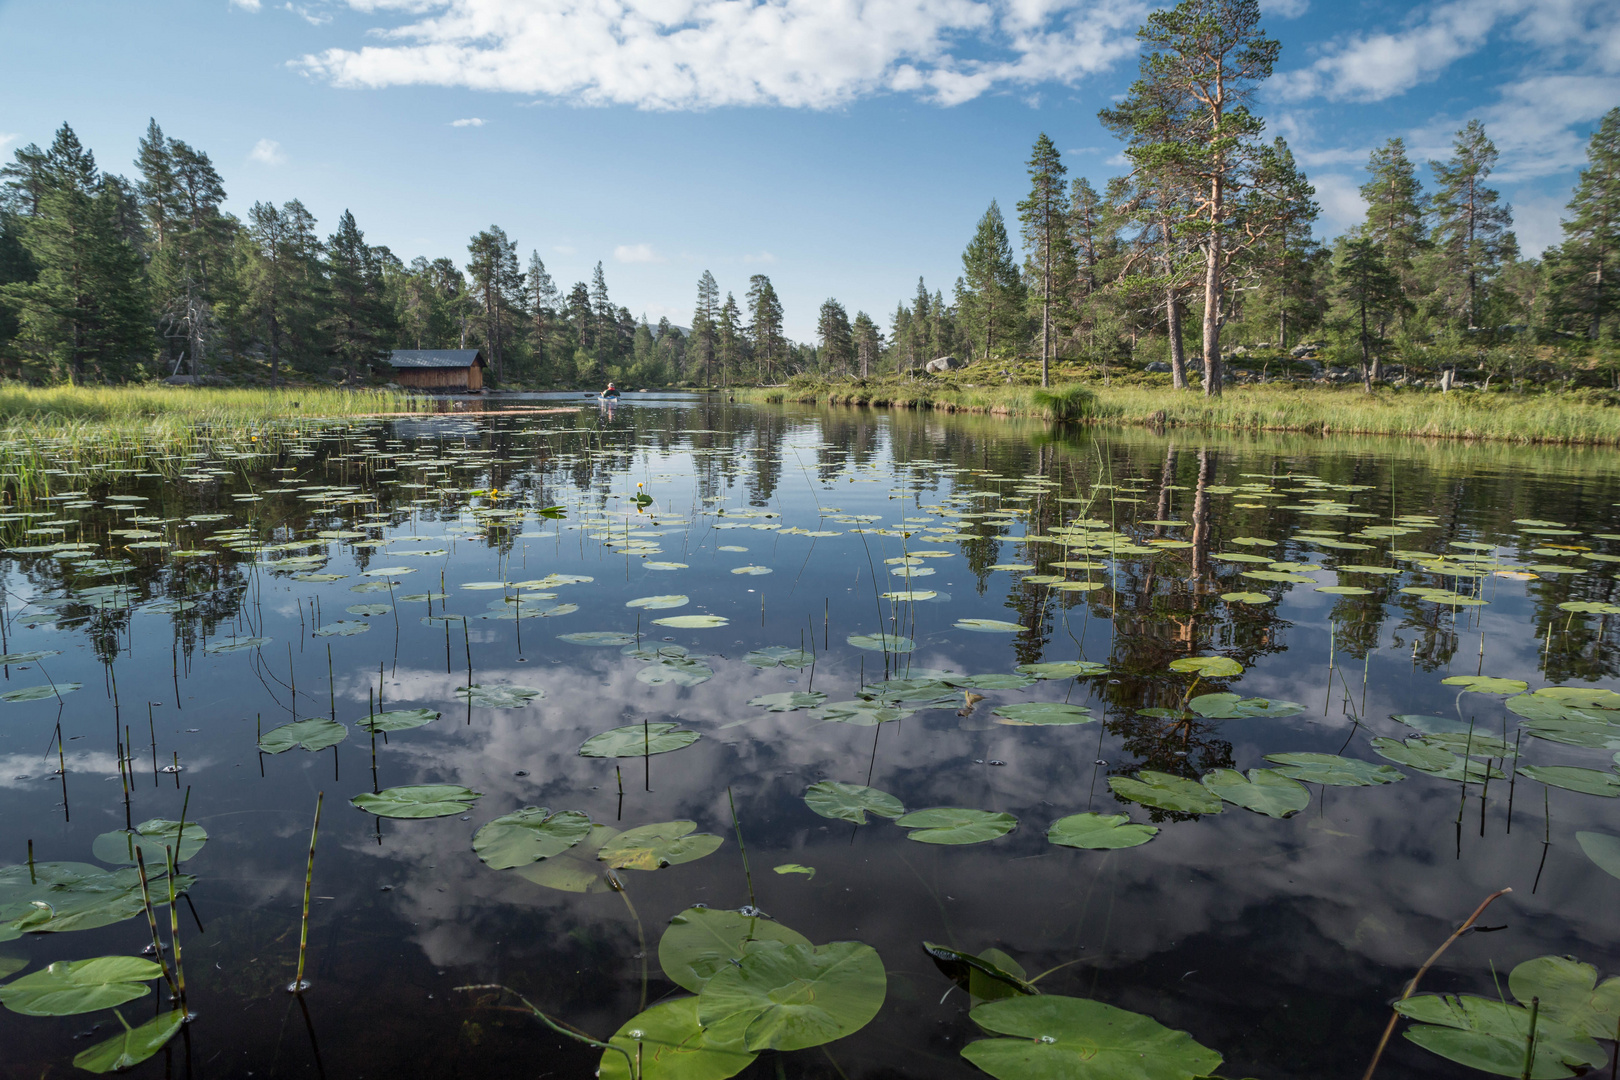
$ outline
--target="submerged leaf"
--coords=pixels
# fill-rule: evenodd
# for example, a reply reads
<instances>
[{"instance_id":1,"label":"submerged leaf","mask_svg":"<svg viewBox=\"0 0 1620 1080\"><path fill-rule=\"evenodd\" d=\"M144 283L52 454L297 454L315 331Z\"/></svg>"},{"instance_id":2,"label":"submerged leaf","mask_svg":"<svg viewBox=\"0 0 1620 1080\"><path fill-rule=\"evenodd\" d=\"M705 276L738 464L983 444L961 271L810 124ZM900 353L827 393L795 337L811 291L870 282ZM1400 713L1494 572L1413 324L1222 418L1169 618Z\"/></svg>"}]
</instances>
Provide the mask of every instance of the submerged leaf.
<instances>
[{"instance_id":1,"label":"submerged leaf","mask_svg":"<svg viewBox=\"0 0 1620 1080\"><path fill-rule=\"evenodd\" d=\"M584 839L563 852L536 862L514 868L513 873L543 887L571 893L602 893L611 891L608 874L596 858L602 846L618 835L618 830L606 825L594 824Z\"/></svg>"},{"instance_id":2,"label":"submerged leaf","mask_svg":"<svg viewBox=\"0 0 1620 1080\"><path fill-rule=\"evenodd\" d=\"M1518 773L1548 785L1578 792L1606 797L1620 797L1620 777L1614 773L1570 766L1527 766L1519 769Z\"/></svg>"}]
</instances>

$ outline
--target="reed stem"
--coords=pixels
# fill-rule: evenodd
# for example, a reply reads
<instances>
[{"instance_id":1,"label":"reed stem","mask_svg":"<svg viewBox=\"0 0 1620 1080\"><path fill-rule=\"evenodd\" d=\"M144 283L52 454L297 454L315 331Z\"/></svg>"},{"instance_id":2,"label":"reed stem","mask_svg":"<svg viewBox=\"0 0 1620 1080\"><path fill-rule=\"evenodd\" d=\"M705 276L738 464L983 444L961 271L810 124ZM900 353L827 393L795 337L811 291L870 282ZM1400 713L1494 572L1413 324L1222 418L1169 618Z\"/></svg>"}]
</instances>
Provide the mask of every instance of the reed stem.
<instances>
[{"instance_id":1,"label":"reed stem","mask_svg":"<svg viewBox=\"0 0 1620 1080\"><path fill-rule=\"evenodd\" d=\"M318 793L317 805L310 840L303 897L298 963L294 981L288 988L289 992L301 995L309 985L304 979L306 960L313 867L319 824L324 797L324 791Z\"/></svg>"}]
</instances>

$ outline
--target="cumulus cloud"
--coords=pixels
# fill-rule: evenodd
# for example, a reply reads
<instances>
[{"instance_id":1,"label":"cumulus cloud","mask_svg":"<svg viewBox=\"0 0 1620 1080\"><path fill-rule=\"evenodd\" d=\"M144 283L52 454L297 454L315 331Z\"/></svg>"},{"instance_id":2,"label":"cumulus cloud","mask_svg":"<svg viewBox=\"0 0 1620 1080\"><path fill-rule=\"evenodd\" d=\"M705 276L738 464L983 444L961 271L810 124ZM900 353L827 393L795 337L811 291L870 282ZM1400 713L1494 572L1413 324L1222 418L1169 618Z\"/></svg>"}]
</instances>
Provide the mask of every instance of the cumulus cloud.
<instances>
[{"instance_id":1,"label":"cumulus cloud","mask_svg":"<svg viewBox=\"0 0 1620 1080\"><path fill-rule=\"evenodd\" d=\"M1309 8L1309 0L1267 0L1261 5L1264 15L1287 19L1293 19L1302 16Z\"/></svg>"},{"instance_id":2,"label":"cumulus cloud","mask_svg":"<svg viewBox=\"0 0 1620 1080\"><path fill-rule=\"evenodd\" d=\"M452 121L450 126L459 128L466 127L482 127L488 122L481 118L476 117L459 119Z\"/></svg>"},{"instance_id":3,"label":"cumulus cloud","mask_svg":"<svg viewBox=\"0 0 1620 1080\"><path fill-rule=\"evenodd\" d=\"M1310 181L1316 190L1316 200L1321 209L1318 229L1326 235L1341 233L1360 222L1365 215L1366 205L1359 192L1359 181L1339 174L1316 173L1310 176Z\"/></svg>"},{"instance_id":4,"label":"cumulus cloud","mask_svg":"<svg viewBox=\"0 0 1620 1080\"><path fill-rule=\"evenodd\" d=\"M261 8L261 0L230 0L231 6L238 7L251 12L258 12Z\"/></svg>"},{"instance_id":5,"label":"cumulus cloud","mask_svg":"<svg viewBox=\"0 0 1620 1080\"><path fill-rule=\"evenodd\" d=\"M284 163L286 159L279 142L266 138L261 138L256 142L249 155L250 160L269 166L277 166Z\"/></svg>"},{"instance_id":6,"label":"cumulus cloud","mask_svg":"<svg viewBox=\"0 0 1620 1080\"><path fill-rule=\"evenodd\" d=\"M830 108L879 92L911 93L944 104L961 103L994 90L1053 82L1072 84L1136 53L1135 31L1147 11L1141 0L783 0L761 4L716 0L348 0L358 11L404 10L412 20L377 32L384 43L354 49L332 48L296 61L305 71L344 87L440 85L538 95L589 104L626 104L648 109L684 109L742 105Z\"/></svg>"},{"instance_id":7,"label":"cumulus cloud","mask_svg":"<svg viewBox=\"0 0 1620 1080\"><path fill-rule=\"evenodd\" d=\"M638 263L656 263L666 261L663 257L658 255L649 244L642 243L631 245L620 245L614 248L614 257L617 262L629 264Z\"/></svg>"}]
</instances>

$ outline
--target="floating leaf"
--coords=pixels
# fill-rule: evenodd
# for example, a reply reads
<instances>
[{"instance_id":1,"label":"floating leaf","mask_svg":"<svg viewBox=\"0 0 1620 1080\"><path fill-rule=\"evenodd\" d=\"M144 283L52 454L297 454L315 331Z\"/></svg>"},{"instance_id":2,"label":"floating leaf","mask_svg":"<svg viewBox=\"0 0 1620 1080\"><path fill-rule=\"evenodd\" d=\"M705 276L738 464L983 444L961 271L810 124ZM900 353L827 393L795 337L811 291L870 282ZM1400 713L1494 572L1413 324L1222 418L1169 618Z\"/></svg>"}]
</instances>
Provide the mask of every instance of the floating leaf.
<instances>
[{"instance_id":1,"label":"floating leaf","mask_svg":"<svg viewBox=\"0 0 1620 1080\"><path fill-rule=\"evenodd\" d=\"M33 1016L67 1016L109 1008L147 995L151 991L144 983L160 977L164 972L157 963L140 957L107 956L86 960L53 962L45 968L0 986L0 1003L12 1012Z\"/></svg>"},{"instance_id":2,"label":"floating leaf","mask_svg":"<svg viewBox=\"0 0 1620 1080\"><path fill-rule=\"evenodd\" d=\"M1231 769L1216 769L1200 778L1203 786L1226 802L1275 818L1286 818L1306 808L1310 801L1310 792L1301 784L1272 769L1250 769L1246 780L1242 773Z\"/></svg>"},{"instance_id":3,"label":"floating leaf","mask_svg":"<svg viewBox=\"0 0 1620 1080\"><path fill-rule=\"evenodd\" d=\"M1620 777L1614 773L1570 766L1527 766L1519 769L1518 773L1548 785L1578 792L1606 797L1620 797Z\"/></svg>"},{"instance_id":4,"label":"floating leaf","mask_svg":"<svg viewBox=\"0 0 1620 1080\"><path fill-rule=\"evenodd\" d=\"M1095 719L1086 708L1060 702L1033 702L1002 705L995 708L993 712L999 718L998 722L1012 726L1050 726L1084 724Z\"/></svg>"},{"instance_id":5,"label":"floating leaf","mask_svg":"<svg viewBox=\"0 0 1620 1080\"><path fill-rule=\"evenodd\" d=\"M273 641L271 637L249 637L234 639L222 642L216 642L205 649L207 654L222 654L260 647Z\"/></svg>"},{"instance_id":6,"label":"floating leaf","mask_svg":"<svg viewBox=\"0 0 1620 1080\"><path fill-rule=\"evenodd\" d=\"M678 594L641 597L625 603L626 607L656 610L679 608L687 605L690 601L689 596Z\"/></svg>"},{"instance_id":7,"label":"floating leaf","mask_svg":"<svg viewBox=\"0 0 1620 1080\"><path fill-rule=\"evenodd\" d=\"M1236 591L1221 594L1221 599L1229 603L1260 604L1273 602L1274 598L1267 594L1258 592Z\"/></svg>"},{"instance_id":8,"label":"floating leaf","mask_svg":"<svg viewBox=\"0 0 1620 1080\"><path fill-rule=\"evenodd\" d=\"M1029 674L987 673L967 676L948 675L938 680L947 686L962 689L987 690L1010 690L1027 688L1037 680Z\"/></svg>"},{"instance_id":9,"label":"floating leaf","mask_svg":"<svg viewBox=\"0 0 1620 1080\"><path fill-rule=\"evenodd\" d=\"M962 845L985 842L1004 836L1017 826L1017 820L1012 814L965 808L939 807L909 812L895 821L897 825L914 831L907 834L909 839L931 844Z\"/></svg>"},{"instance_id":10,"label":"floating leaf","mask_svg":"<svg viewBox=\"0 0 1620 1080\"><path fill-rule=\"evenodd\" d=\"M851 700L826 704L816 713L812 714L816 719L851 724L858 726L876 726L881 723L899 720L911 714L911 710L884 704L880 701L860 700Z\"/></svg>"},{"instance_id":11,"label":"floating leaf","mask_svg":"<svg viewBox=\"0 0 1620 1080\"><path fill-rule=\"evenodd\" d=\"M684 569L688 568L689 564L665 561L648 561L641 564L645 569L661 571L670 571Z\"/></svg>"},{"instance_id":12,"label":"floating leaf","mask_svg":"<svg viewBox=\"0 0 1620 1080\"><path fill-rule=\"evenodd\" d=\"M399 786L385 789L378 793L363 793L351 799L352 806L381 817L407 819L442 817L465 813L482 794L459 785L445 784Z\"/></svg>"},{"instance_id":13,"label":"floating leaf","mask_svg":"<svg viewBox=\"0 0 1620 1080\"><path fill-rule=\"evenodd\" d=\"M263 733L257 744L259 751L270 754L277 754L296 748L314 752L335 746L345 740L348 734L348 728L327 718L308 718L273 728Z\"/></svg>"},{"instance_id":14,"label":"floating leaf","mask_svg":"<svg viewBox=\"0 0 1620 1080\"><path fill-rule=\"evenodd\" d=\"M786 712L817 707L826 701L826 694L819 692L801 692L795 691L762 695L749 700L747 704L763 707L772 712Z\"/></svg>"},{"instance_id":15,"label":"floating leaf","mask_svg":"<svg viewBox=\"0 0 1620 1080\"><path fill-rule=\"evenodd\" d=\"M1418 714L1394 714L1391 718L1404 725L1426 734L1468 733L1472 725L1456 719Z\"/></svg>"},{"instance_id":16,"label":"floating leaf","mask_svg":"<svg viewBox=\"0 0 1620 1080\"><path fill-rule=\"evenodd\" d=\"M1448 677L1442 680L1443 685L1462 687L1467 692L1509 695L1522 693L1528 689L1528 684L1521 680L1479 676L1469 676L1464 675Z\"/></svg>"},{"instance_id":17,"label":"floating leaf","mask_svg":"<svg viewBox=\"0 0 1620 1080\"><path fill-rule=\"evenodd\" d=\"M697 1014L705 1029L726 1023L731 1016L749 1016L742 1038L748 1050L773 1049L787 1051L815 1046L847 1036L865 1026L879 1012L886 994L886 973L876 950L860 942L836 942L820 947L764 940L751 945L738 963L725 965L702 987Z\"/></svg>"},{"instance_id":18,"label":"floating leaf","mask_svg":"<svg viewBox=\"0 0 1620 1080\"><path fill-rule=\"evenodd\" d=\"M187 1014L184 1009L175 1009L131 1029L119 1014L115 1014L125 1029L122 1033L80 1052L73 1059L73 1066L94 1073L101 1074L129 1069L149 1058L166 1045L185 1023Z\"/></svg>"},{"instance_id":19,"label":"floating leaf","mask_svg":"<svg viewBox=\"0 0 1620 1080\"><path fill-rule=\"evenodd\" d=\"M810 666L814 661L814 654L801 648L795 648L784 646L769 646L748 652L742 659L750 665L761 668L772 668L778 666L799 669Z\"/></svg>"},{"instance_id":20,"label":"floating leaf","mask_svg":"<svg viewBox=\"0 0 1620 1080\"><path fill-rule=\"evenodd\" d=\"M462 700L476 706L495 708L516 708L525 706L531 701L546 696L543 690L518 686L486 686L479 683L456 688L455 695Z\"/></svg>"},{"instance_id":21,"label":"floating leaf","mask_svg":"<svg viewBox=\"0 0 1620 1080\"><path fill-rule=\"evenodd\" d=\"M557 855L578 843L590 833L591 823L587 815L578 811L551 811L547 808L525 807L492 820L478 829L473 838L473 849L484 863L494 869L512 869Z\"/></svg>"},{"instance_id":22,"label":"floating leaf","mask_svg":"<svg viewBox=\"0 0 1620 1080\"><path fill-rule=\"evenodd\" d=\"M1294 702L1261 698L1243 698L1233 693L1216 693L1197 696L1188 703L1188 708L1198 715L1212 719L1228 719L1262 717L1277 718L1291 716L1304 712L1304 706Z\"/></svg>"},{"instance_id":23,"label":"floating leaf","mask_svg":"<svg viewBox=\"0 0 1620 1080\"><path fill-rule=\"evenodd\" d=\"M11 702L21 702L41 700L69 693L81 688L82 684L75 682L66 682L52 685L40 685L12 691L0 695L0 700Z\"/></svg>"},{"instance_id":24,"label":"floating leaf","mask_svg":"<svg viewBox=\"0 0 1620 1080\"><path fill-rule=\"evenodd\" d=\"M1105 665L1087 661L1069 661L1026 664L1019 664L1015 670L1032 675L1039 679L1085 678L1108 673L1108 669Z\"/></svg>"},{"instance_id":25,"label":"floating leaf","mask_svg":"<svg viewBox=\"0 0 1620 1080\"><path fill-rule=\"evenodd\" d=\"M1620 878L1620 837L1594 832L1582 831L1576 833L1576 838L1583 851L1591 861L1613 877Z\"/></svg>"},{"instance_id":26,"label":"floating leaf","mask_svg":"<svg viewBox=\"0 0 1620 1080\"><path fill-rule=\"evenodd\" d=\"M723 967L741 959L752 944L763 940L809 946L808 939L763 915L694 906L674 916L658 944L658 960L663 971L677 985L696 993Z\"/></svg>"},{"instance_id":27,"label":"floating leaf","mask_svg":"<svg viewBox=\"0 0 1620 1080\"><path fill-rule=\"evenodd\" d=\"M634 635L618 632L596 631L559 635L557 639L573 644L591 646L621 646L635 642Z\"/></svg>"},{"instance_id":28,"label":"floating leaf","mask_svg":"<svg viewBox=\"0 0 1620 1080\"><path fill-rule=\"evenodd\" d=\"M1227 678L1241 675L1244 669L1241 664L1229 658L1220 656L1205 656L1201 657L1185 657L1172 661L1168 666L1170 671L1186 674L1194 674L1204 678Z\"/></svg>"},{"instance_id":29,"label":"floating leaf","mask_svg":"<svg viewBox=\"0 0 1620 1080\"><path fill-rule=\"evenodd\" d=\"M1105 850L1128 848L1144 844L1153 838L1159 830L1149 825L1130 823L1128 814L1107 815L1092 813L1079 813L1059 819L1049 827L1047 838L1050 843L1082 849Z\"/></svg>"},{"instance_id":30,"label":"floating leaf","mask_svg":"<svg viewBox=\"0 0 1620 1080\"><path fill-rule=\"evenodd\" d=\"M981 1000L997 1000L1021 994L1031 995L1040 993L1026 978L1023 969L998 949L987 949L980 956L930 942L924 941L923 948L943 974L972 996Z\"/></svg>"},{"instance_id":31,"label":"floating leaf","mask_svg":"<svg viewBox=\"0 0 1620 1080\"><path fill-rule=\"evenodd\" d=\"M994 633L1019 633L1028 629L1019 623L983 618L967 618L959 620L954 624L957 629L977 632Z\"/></svg>"},{"instance_id":32,"label":"floating leaf","mask_svg":"<svg viewBox=\"0 0 1620 1080\"><path fill-rule=\"evenodd\" d=\"M685 657L664 657L636 673L637 681L651 685L673 684L678 686L689 687L700 685L714 676L714 670L702 660Z\"/></svg>"},{"instance_id":33,"label":"floating leaf","mask_svg":"<svg viewBox=\"0 0 1620 1080\"><path fill-rule=\"evenodd\" d=\"M698 1023L698 997L686 997L658 1003L627 1020L609 1040L610 1045L623 1050L604 1050L596 1075L601 1080L665 1080L725 1080L746 1068L758 1055L743 1048L736 1025L719 1025L706 1029Z\"/></svg>"},{"instance_id":34,"label":"floating leaf","mask_svg":"<svg viewBox=\"0 0 1620 1080\"><path fill-rule=\"evenodd\" d=\"M1466 995L1459 997L1422 994L1396 1002L1394 1011L1418 1022L1406 1030L1405 1038L1443 1057L1469 1067L1504 1076L1522 1076L1529 1039L1529 1009L1509 1003ZM1531 1077L1541 1080L1570 1076L1574 1067L1598 1064L1607 1057L1594 1041L1547 1020L1537 1024Z\"/></svg>"},{"instance_id":35,"label":"floating leaf","mask_svg":"<svg viewBox=\"0 0 1620 1080\"><path fill-rule=\"evenodd\" d=\"M133 865L137 862L136 849L142 851L147 864L164 865L167 858L165 847L173 851L177 862L188 860L199 852L209 837L206 829L195 821L185 821L182 840L181 822L164 819L151 819L136 826L134 830L117 830L99 835L92 843L92 852L97 859L107 863Z\"/></svg>"},{"instance_id":36,"label":"floating leaf","mask_svg":"<svg viewBox=\"0 0 1620 1080\"><path fill-rule=\"evenodd\" d=\"M7 665L31 663L52 656L60 655L61 650L46 649L23 652L0 654L0 665Z\"/></svg>"},{"instance_id":37,"label":"floating leaf","mask_svg":"<svg viewBox=\"0 0 1620 1080\"><path fill-rule=\"evenodd\" d=\"M376 713L356 721L356 725L366 731L375 733L407 730L421 727L438 719L441 714L435 710L422 708L409 710L399 710Z\"/></svg>"},{"instance_id":38,"label":"floating leaf","mask_svg":"<svg viewBox=\"0 0 1620 1080\"><path fill-rule=\"evenodd\" d=\"M669 617L653 620L654 625L663 626L680 629L690 629L713 628L729 625L729 620L724 617L713 615L686 615Z\"/></svg>"},{"instance_id":39,"label":"floating leaf","mask_svg":"<svg viewBox=\"0 0 1620 1080\"><path fill-rule=\"evenodd\" d=\"M694 744L701 737L698 732L681 729L677 723L661 722L648 724L626 726L608 730L591 737L580 747L579 756L610 758L641 756L669 752Z\"/></svg>"},{"instance_id":40,"label":"floating leaf","mask_svg":"<svg viewBox=\"0 0 1620 1080\"><path fill-rule=\"evenodd\" d=\"M850 635L846 640L848 644L858 648L875 651L885 651L891 653L908 653L914 650L916 644L911 638L899 635L887 634Z\"/></svg>"},{"instance_id":41,"label":"floating leaf","mask_svg":"<svg viewBox=\"0 0 1620 1080\"><path fill-rule=\"evenodd\" d=\"M867 812L891 819L898 818L905 813L904 805L894 796L875 788L835 781L820 781L806 788L804 799L808 807L820 816L836 820L843 820L865 825Z\"/></svg>"},{"instance_id":42,"label":"floating leaf","mask_svg":"<svg viewBox=\"0 0 1620 1080\"><path fill-rule=\"evenodd\" d=\"M653 870L697 860L717 850L722 845L722 838L713 834L695 832L697 826L693 821L681 820L650 824L626 830L606 843L598 854L598 859L617 869Z\"/></svg>"},{"instance_id":43,"label":"floating leaf","mask_svg":"<svg viewBox=\"0 0 1620 1080\"><path fill-rule=\"evenodd\" d=\"M1267 760L1279 766L1275 771L1294 780L1331 786L1367 786L1402 781L1406 775L1389 765L1381 765L1331 754L1296 752L1265 755Z\"/></svg>"},{"instance_id":44,"label":"floating leaf","mask_svg":"<svg viewBox=\"0 0 1620 1080\"><path fill-rule=\"evenodd\" d=\"M1221 1062L1221 1055L1196 1042L1188 1033L1164 1027L1152 1018L1095 1001L1056 995L1016 996L976 1006L969 1017L988 1033L1012 1037L976 1040L961 1050L964 1058L998 1080L1190 1080L1211 1075Z\"/></svg>"},{"instance_id":45,"label":"floating leaf","mask_svg":"<svg viewBox=\"0 0 1620 1080\"><path fill-rule=\"evenodd\" d=\"M558 854L536 862L514 868L513 873L543 887L571 893L604 893L612 890L607 871L596 858L602 846L618 835L618 830L606 825L592 825L587 836L572 847Z\"/></svg>"},{"instance_id":46,"label":"floating leaf","mask_svg":"<svg viewBox=\"0 0 1620 1080\"><path fill-rule=\"evenodd\" d=\"M769 574L773 572L771 568L763 566L753 565L731 568L730 573L737 575L759 576Z\"/></svg>"},{"instance_id":47,"label":"floating leaf","mask_svg":"<svg viewBox=\"0 0 1620 1080\"><path fill-rule=\"evenodd\" d=\"M1134 777L1110 777L1108 783L1117 796L1163 810L1185 813L1216 813L1222 811L1222 802L1219 797L1195 781L1154 770L1142 770Z\"/></svg>"},{"instance_id":48,"label":"floating leaf","mask_svg":"<svg viewBox=\"0 0 1620 1080\"><path fill-rule=\"evenodd\" d=\"M342 620L318 627L313 633L317 636L351 636L371 630L371 624L363 622L347 621Z\"/></svg>"},{"instance_id":49,"label":"floating leaf","mask_svg":"<svg viewBox=\"0 0 1620 1080\"><path fill-rule=\"evenodd\" d=\"M89 864L62 862L38 862L0 868L0 941L16 939L23 933L63 932L108 926L132 918L145 911L138 871L130 866L111 871ZM194 879L184 874L174 878L177 893L189 888ZM153 904L160 906L166 903L166 888L153 887ZM162 864L148 867L149 880L164 881Z\"/></svg>"},{"instance_id":50,"label":"floating leaf","mask_svg":"<svg viewBox=\"0 0 1620 1080\"><path fill-rule=\"evenodd\" d=\"M1548 955L1521 962L1509 975L1509 989L1521 1003L1539 999L1540 1018L1595 1039L1613 1039L1620 1021L1620 978L1610 978L1598 984L1596 968L1568 957Z\"/></svg>"},{"instance_id":51,"label":"floating leaf","mask_svg":"<svg viewBox=\"0 0 1620 1080\"><path fill-rule=\"evenodd\" d=\"M774 872L780 875L797 874L803 875L809 878L814 878L815 868L796 863L787 863L773 867Z\"/></svg>"}]
</instances>

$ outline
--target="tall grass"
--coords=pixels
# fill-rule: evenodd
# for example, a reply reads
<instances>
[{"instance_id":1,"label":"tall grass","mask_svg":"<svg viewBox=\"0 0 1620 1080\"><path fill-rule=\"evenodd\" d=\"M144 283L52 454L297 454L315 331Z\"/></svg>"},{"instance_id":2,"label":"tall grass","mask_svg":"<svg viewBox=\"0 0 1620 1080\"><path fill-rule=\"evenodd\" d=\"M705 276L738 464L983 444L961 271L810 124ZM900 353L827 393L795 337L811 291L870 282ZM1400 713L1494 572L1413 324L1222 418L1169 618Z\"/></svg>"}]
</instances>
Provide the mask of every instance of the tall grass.
<instances>
[{"instance_id":1,"label":"tall grass","mask_svg":"<svg viewBox=\"0 0 1620 1080\"><path fill-rule=\"evenodd\" d=\"M257 389L210 389L156 386L112 387L67 386L39 388L13 384L0 387L0 425L13 426L20 421L42 424L65 424L74 421L123 422L173 418L192 423L239 422L346 416L399 410L408 407L411 399L403 393L377 390L351 391L328 389L267 390Z\"/></svg>"}]
</instances>

